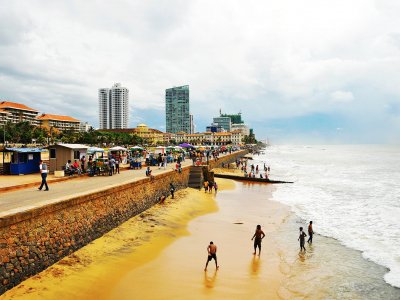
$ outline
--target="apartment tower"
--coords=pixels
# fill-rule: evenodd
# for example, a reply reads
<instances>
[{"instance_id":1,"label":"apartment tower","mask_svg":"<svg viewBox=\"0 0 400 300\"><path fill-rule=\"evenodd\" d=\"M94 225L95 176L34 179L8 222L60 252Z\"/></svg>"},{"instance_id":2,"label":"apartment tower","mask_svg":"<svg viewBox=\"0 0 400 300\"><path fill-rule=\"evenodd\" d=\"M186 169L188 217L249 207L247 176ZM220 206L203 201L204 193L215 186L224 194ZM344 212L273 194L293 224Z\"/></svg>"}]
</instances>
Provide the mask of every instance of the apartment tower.
<instances>
[{"instance_id":1,"label":"apartment tower","mask_svg":"<svg viewBox=\"0 0 400 300\"><path fill-rule=\"evenodd\" d=\"M165 95L166 103L166 131L170 133L175 133L180 132L191 133L189 106L189 85L183 86L166 89L166 97Z\"/></svg>"},{"instance_id":2,"label":"apartment tower","mask_svg":"<svg viewBox=\"0 0 400 300\"><path fill-rule=\"evenodd\" d=\"M121 83L115 83L111 89L105 88L99 89L99 129L123 129L128 128L129 120L129 91L126 87L121 87Z\"/></svg>"}]
</instances>

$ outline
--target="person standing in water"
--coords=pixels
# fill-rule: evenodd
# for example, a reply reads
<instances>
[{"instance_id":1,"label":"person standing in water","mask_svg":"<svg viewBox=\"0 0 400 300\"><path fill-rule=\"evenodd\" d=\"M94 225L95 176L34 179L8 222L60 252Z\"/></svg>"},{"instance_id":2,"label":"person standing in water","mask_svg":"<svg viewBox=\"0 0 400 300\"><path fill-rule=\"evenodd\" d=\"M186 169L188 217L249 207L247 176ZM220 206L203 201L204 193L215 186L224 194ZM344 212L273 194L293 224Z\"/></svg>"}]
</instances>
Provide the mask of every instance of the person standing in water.
<instances>
[{"instance_id":1,"label":"person standing in water","mask_svg":"<svg viewBox=\"0 0 400 300\"><path fill-rule=\"evenodd\" d=\"M303 230L303 227L301 227L299 228L300 232L299 236L298 241L300 241L300 251L304 250L305 252L306 250L304 246L305 242L305 237L307 236Z\"/></svg>"},{"instance_id":2,"label":"person standing in water","mask_svg":"<svg viewBox=\"0 0 400 300\"><path fill-rule=\"evenodd\" d=\"M207 260L204 271L208 270L207 269L208 263L213 259L215 260L215 264L217 271L219 268L219 267L217 263L217 258L216 254L217 250L217 246L211 241L208 247L207 248L208 255Z\"/></svg>"},{"instance_id":3,"label":"person standing in water","mask_svg":"<svg viewBox=\"0 0 400 300\"><path fill-rule=\"evenodd\" d=\"M261 226L262 225L257 225L256 230L251 240L255 239L254 240L254 251L253 255L256 255L256 250L258 246L259 252L259 254L258 254L260 257L261 248L261 244L262 240L265 236L265 233L262 231Z\"/></svg>"},{"instance_id":4,"label":"person standing in water","mask_svg":"<svg viewBox=\"0 0 400 300\"><path fill-rule=\"evenodd\" d=\"M310 244L312 244L313 235L314 233L312 225L313 223L314 222L310 221L308 227L309 239L306 241Z\"/></svg>"}]
</instances>

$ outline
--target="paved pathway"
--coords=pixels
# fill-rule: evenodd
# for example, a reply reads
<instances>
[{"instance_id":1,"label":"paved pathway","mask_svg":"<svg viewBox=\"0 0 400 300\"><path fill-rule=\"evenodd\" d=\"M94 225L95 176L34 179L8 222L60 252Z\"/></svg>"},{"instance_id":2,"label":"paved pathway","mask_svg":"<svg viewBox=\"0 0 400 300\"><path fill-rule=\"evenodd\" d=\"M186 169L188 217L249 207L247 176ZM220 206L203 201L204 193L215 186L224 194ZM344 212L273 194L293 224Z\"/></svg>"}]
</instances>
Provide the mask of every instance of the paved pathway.
<instances>
[{"instance_id":1,"label":"paved pathway","mask_svg":"<svg viewBox=\"0 0 400 300\"><path fill-rule=\"evenodd\" d=\"M106 189L126 183L145 178L145 168L137 170L131 170L123 171L119 174L111 176L99 176L91 177L83 176L77 179L54 183L49 184L49 191L39 191L36 187L23 189L14 191L4 192L0 193L0 217L28 210L37 207L43 206L47 204L61 201L73 197L97 191ZM151 167L153 176L154 175L173 171L175 164L172 163L167 166L165 171L162 167L159 171L158 167ZM187 159L182 164L183 167L192 165L192 161Z\"/></svg>"}]
</instances>

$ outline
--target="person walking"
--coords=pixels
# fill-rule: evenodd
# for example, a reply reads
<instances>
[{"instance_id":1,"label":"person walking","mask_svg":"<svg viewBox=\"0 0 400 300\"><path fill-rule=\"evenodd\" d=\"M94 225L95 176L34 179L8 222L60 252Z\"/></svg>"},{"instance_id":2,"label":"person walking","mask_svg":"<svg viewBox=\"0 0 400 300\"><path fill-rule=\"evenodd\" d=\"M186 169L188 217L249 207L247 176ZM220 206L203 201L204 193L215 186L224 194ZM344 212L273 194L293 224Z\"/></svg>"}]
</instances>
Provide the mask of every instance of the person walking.
<instances>
[{"instance_id":1,"label":"person walking","mask_svg":"<svg viewBox=\"0 0 400 300\"><path fill-rule=\"evenodd\" d=\"M49 191L48 185L47 182L47 177L48 171L47 164L40 160L39 168L41 175L42 181L40 187L39 186L38 190L42 190L43 186L45 186L45 191Z\"/></svg>"},{"instance_id":2,"label":"person walking","mask_svg":"<svg viewBox=\"0 0 400 300\"><path fill-rule=\"evenodd\" d=\"M314 233L312 224L314 223L311 221L310 220L308 227L309 240L308 238L307 242L310 244L312 244L313 235Z\"/></svg>"},{"instance_id":3,"label":"person walking","mask_svg":"<svg viewBox=\"0 0 400 300\"><path fill-rule=\"evenodd\" d=\"M115 174L118 174L116 173L120 174L120 166L121 160L120 156L117 156L115 160Z\"/></svg>"},{"instance_id":4,"label":"person walking","mask_svg":"<svg viewBox=\"0 0 400 300\"><path fill-rule=\"evenodd\" d=\"M214 182L214 186L215 194L217 194L218 188L218 186L216 182Z\"/></svg>"},{"instance_id":5,"label":"person walking","mask_svg":"<svg viewBox=\"0 0 400 300\"><path fill-rule=\"evenodd\" d=\"M305 237L307 236L303 230L303 227L300 227L299 229L300 231L298 241L300 241L300 251L304 250L305 252L306 250L304 246L305 242Z\"/></svg>"},{"instance_id":6,"label":"person walking","mask_svg":"<svg viewBox=\"0 0 400 300\"><path fill-rule=\"evenodd\" d=\"M217 263L217 258L216 254L217 250L217 246L211 241L208 247L207 248L208 255L204 271L208 270L207 269L208 264L213 258L215 261L216 270L220 269Z\"/></svg>"},{"instance_id":7,"label":"person walking","mask_svg":"<svg viewBox=\"0 0 400 300\"><path fill-rule=\"evenodd\" d=\"M208 181L208 192L211 193L212 193L213 185L214 187L213 181Z\"/></svg>"},{"instance_id":8,"label":"person walking","mask_svg":"<svg viewBox=\"0 0 400 300\"><path fill-rule=\"evenodd\" d=\"M260 256L261 250L261 244L262 240L265 236L265 233L262 231L261 226L262 225L257 225L255 232L251 240L255 239L254 240L254 251L253 255L256 255L256 251L257 247L259 249L259 253L258 256Z\"/></svg>"},{"instance_id":9,"label":"person walking","mask_svg":"<svg viewBox=\"0 0 400 300\"><path fill-rule=\"evenodd\" d=\"M205 192L206 193L207 193L208 187L208 181L204 181L203 185Z\"/></svg>"}]
</instances>

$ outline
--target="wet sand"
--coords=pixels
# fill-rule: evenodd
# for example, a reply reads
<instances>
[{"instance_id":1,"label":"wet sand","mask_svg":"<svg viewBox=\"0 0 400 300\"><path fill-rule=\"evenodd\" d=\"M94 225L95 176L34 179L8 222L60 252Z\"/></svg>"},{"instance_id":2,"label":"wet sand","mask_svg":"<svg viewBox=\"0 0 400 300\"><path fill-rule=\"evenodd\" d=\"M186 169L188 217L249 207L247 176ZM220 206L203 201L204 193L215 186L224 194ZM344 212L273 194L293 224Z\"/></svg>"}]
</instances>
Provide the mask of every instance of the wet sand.
<instances>
[{"instance_id":1,"label":"wet sand","mask_svg":"<svg viewBox=\"0 0 400 300\"><path fill-rule=\"evenodd\" d=\"M399 290L388 286L383 280L384 268L364 260L358 252L344 247L335 240L316 235L314 246L306 245L307 253L300 253L297 240L298 226L304 226L305 222L295 217L286 206L270 200L275 189L274 185L234 183L233 181L218 179L219 193L215 195L192 189L178 192L175 200L169 199L127 222L43 272L29 279L4 295L4 299L194 299L365 299L399 299ZM263 241L263 249L260 257L252 255L253 249L251 238L257 224L261 224L267 236ZM207 272L203 271L207 256L206 248L211 240L218 246L219 271L215 271L214 261L210 263Z\"/></svg>"}]
</instances>

